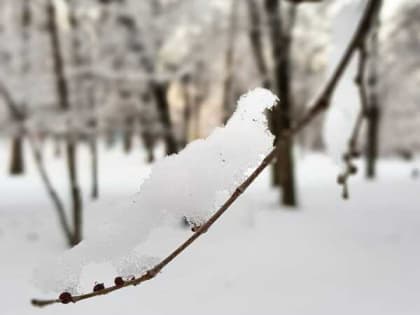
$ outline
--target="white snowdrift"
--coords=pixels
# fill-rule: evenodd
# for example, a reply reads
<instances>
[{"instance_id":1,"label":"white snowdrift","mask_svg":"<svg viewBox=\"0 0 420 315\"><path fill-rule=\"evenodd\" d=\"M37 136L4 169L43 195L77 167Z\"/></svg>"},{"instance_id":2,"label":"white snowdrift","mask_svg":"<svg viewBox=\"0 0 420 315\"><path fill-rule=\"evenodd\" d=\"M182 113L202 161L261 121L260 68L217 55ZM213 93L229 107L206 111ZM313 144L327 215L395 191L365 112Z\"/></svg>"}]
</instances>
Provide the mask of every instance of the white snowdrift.
<instances>
[{"instance_id":1,"label":"white snowdrift","mask_svg":"<svg viewBox=\"0 0 420 315\"><path fill-rule=\"evenodd\" d=\"M243 181L250 168L255 168L272 147L273 137L267 127L266 111L276 103L277 97L267 90L258 88L241 97L234 114L225 127L216 129L207 139L194 141L178 154L169 156L154 164L150 177L145 180L139 193L130 200L121 204L96 211L93 217L95 223L94 227L88 230L84 241L55 260L43 263L34 273L34 281L42 290L58 292L65 290L75 293L77 292L83 268L90 264L112 263L116 273L110 276L141 273L155 258L136 255L135 248L147 239L151 231L174 219L186 217L191 224L202 224L234 190L239 182Z\"/></svg>"}]
</instances>

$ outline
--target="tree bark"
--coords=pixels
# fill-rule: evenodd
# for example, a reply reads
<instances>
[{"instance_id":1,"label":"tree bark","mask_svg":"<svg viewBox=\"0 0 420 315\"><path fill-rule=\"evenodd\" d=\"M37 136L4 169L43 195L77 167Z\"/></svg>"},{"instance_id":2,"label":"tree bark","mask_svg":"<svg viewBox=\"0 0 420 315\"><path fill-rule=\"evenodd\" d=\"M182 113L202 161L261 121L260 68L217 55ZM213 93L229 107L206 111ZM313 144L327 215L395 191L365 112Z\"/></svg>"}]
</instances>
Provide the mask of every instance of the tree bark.
<instances>
[{"instance_id":1,"label":"tree bark","mask_svg":"<svg viewBox=\"0 0 420 315\"><path fill-rule=\"evenodd\" d=\"M292 100L290 82L291 84L290 61L291 33L295 12L291 12L288 30L284 26L281 16L279 0L265 0L265 8L268 18L270 37L274 67L275 87L280 99L278 105L273 109L271 117L271 125L277 140L285 131L290 130L292 123ZM282 190L281 199L281 204L293 207L297 205L297 201L295 189L295 184L293 154L293 142L291 138L278 144L279 148L276 162L274 168L274 183L279 184Z\"/></svg>"},{"instance_id":2,"label":"tree bark","mask_svg":"<svg viewBox=\"0 0 420 315\"><path fill-rule=\"evenodd\" d=\"M53 69L55 77L56 90L59 108L64 111L68 111L70 107L69 91L67 79L65 73L63 56L61 52L60 37L57 20L56 19L56 9L54 0L49 0L47 4L47 16L49 35L51 44L53 64ZM77 146L70 132L68 132L66 142L66 155L70 187L70 195L72 200L73 226L72 245L78 244L82 238L82 205L80 189L78 184L77 175L77 167L76 154Z\"/></svg>"},{"instance_id":3,"label":"tree bark","mask_svg":"<svg viewBox=\"0 0 420 315\"><path fill-rule=\"evenodd\" d=\"M232 104L233 100L234 71L235 44L237 32L237 26L238 4L239 4L238 0L231 0L231 3L228 34L227 39L227 47L225 57L225 77L223 85L223 123L225 124L232 114L233 110Z\"/></svg>"},{"instance_id":4,"label":"tree bark","mask_svg":"<svg viewBox=\"0 0 420 315\"><path fill-rule=\"evenodd\" d=\"M164 131L164 139L166 150L167 155L173 154L178 152L177 142L173 130L173 128L170 116L169 105L167 98L168 84L160 82L151 82L151 89L155 99L161 124L163 125Z\"/></svg>"},{"instance_id":5,"label":"tree bark","mask_svg":"<svg viewBox=\"0 0 420 315\"><path fill-rule=\"evenodd\" d=\"M69 98L68 87L65 76L64 69L64 62L61 50L59 31L57 26L56 15L56 10L54 0L48 0L47 7L47 20L50 37L50 41L52 52L53 69L56 76L55 81L57 94L60 101L58 106L63 110L68 110L70 107Z\"/></svg>"},{"instance_id":6,"label":"tree bark","mask_svg":"<svg viewBox=\"0 0 420 315\"><path fill-rule=\"evenodd\" d=\"M69 176L70 190L72 202L73 216L73 231L72 246L77 245L82 239L82 203L80 191L77 178L77 159L76 152L77 144L70 139L68 139L66 145L66 150L67 164Z\"/></svg>"},{"instance_id":7,"label":"tree bark","mask_svg":"<svg viewBox=\"0 0 420 315\"><path fill-rule=\"evenodd\" d=\"M377 65L379 56L378 52L379 48L379 43L378 34L380 26L380 18L379 13L382 7L383 1L379 0L376 8L377 12L372 33L370 59L370 70L367 82L369 94L366 116L367 123L366 144L366 178L372 179L376 177L376 162L378 157L379 143L379 131L381 111L379 106L378 93L377 95L378 72Z\"/></svg>"},{"instance_id":8,"label":"tree bark","mask_svg":"<svg viewBox=\"0 0 420 315\"><path fill-rule=\"evenodd\" d=\"M271 89L270 77L266 61L264 55L264 50L262 32L261 33L262 25L258 5L256 0L247 0L248 11L249 21L249 37L250 43L258 71L262 79L262 84L264 88Z\"/></svg>"},{"instance_id":9,"label":"tree bark","mask_svg":"<svg viewBox=\"0 0 420 315\"><path fill-rule=\"evenodd\" d=\"M91 192L91 198L95 200L99 197L99 190L98 169L98 154L97 139L95 134L90 141L89 145L91 154L91 177L92 181Z\"/></svg>"},{"instance_id":10,"label":"tree bark","mask_svg":"<svg viewBox=\"0 0 420 315\"><path fill-rule=\"evenodd\" d=\"M59 222L62 228L67 241L70 246L73 246L73 234L67 220L63 203L57 192L54 188L44 164L42 159L41 150L36 146L35 142L29 136L28 139L32 152L33 158L34 156L35 165L39 172L47 192L51 199L55 207L58 216Z\"/></svg>"},{"instance_id":11,"label":"tree bark","mask_svg":"<svg viewBox=\"0 0 420 315\"><path fill-rule=\"evenodd\" d=\"M379 137L380 108L375 104L371 103L368 110L366 114L367 122L367 131L366 136L367 134L366 153L366 174L367 178L372 179L376 177L376 163L378 155Z\"/></svg>"},{"instance_id":12,"label":"tree bark","mask_svg":"<svg viewBox=\"0 0 420 315\"><path fill-rule=\"evenodd\" d=\"M123 137L123 142L124 152L128 154L129 153L132 151L133 133L134 124L134 120L132 117L128 117L125 122Z\"/></svg>"},{"instance_id":13,"label":"tree bark","mask_svg":"<svg viewBox=\"0 0 420 315\"><path fill-rule=\"evenodd\" d=\"M24 172L24 166L23 145L23 136L21 135L16 135L12 137L11 149L10 162L10 170L9 168L10 175L22 175Z\"/></svg>"}]
</instances>

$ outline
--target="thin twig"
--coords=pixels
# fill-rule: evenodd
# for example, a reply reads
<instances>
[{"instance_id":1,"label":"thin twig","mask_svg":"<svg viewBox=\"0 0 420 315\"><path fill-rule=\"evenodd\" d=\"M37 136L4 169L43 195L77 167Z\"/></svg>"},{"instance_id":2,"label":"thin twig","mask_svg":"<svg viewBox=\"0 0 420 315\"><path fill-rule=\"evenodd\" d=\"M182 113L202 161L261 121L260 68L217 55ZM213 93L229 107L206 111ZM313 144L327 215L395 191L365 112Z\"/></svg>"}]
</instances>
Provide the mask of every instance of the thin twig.
<instances>
[{"instance_id":1,"label":"thin twig","mask_svg":"<svg viewBox=\"0 0 420 315\"><path fill-rule=\"evenodd\" d=\"M165 267L171 262L212 226L239 197L274 159L277 155L278 145L276 145L257 167L234 192L222 206L200 228L170 254L159 263L139 277L126 281L122 284L112 286L101 290L75 296L71 296L70 300L64 301L59 298L47 300L35 299L31 301L34 306L45 306L57 303L65 303L72 302L74 303L101 295L104 295L128 286L137 285L148 280L152 279ZM328 107L328 101L351 58L359 43L363 41L369 27L370 21L374 15L374 10L379 0L370 0L365 10L364 14L354 35L336 71L328 82L324 91L313 104L311 108L303 118L294 126L288 131L283 132L278 138L278 142L285 141L308 125L320 112Z\"/></svg>"},{"instance_id":2,"label":"thin twig","mask_svg":"<svg viewBox=\"0 0 420 315\"><path fill-rule=\"evenodd\" d=\"M360 109L350 138L348 144L348 150L343 156L343 160L345 163L345 168L344 172L338 175L337 180L338 184L342 185L343 189L342 194L343 199L349 199L348 179L351 175L355 175L357 172L357 167L353 164L353 159L359 157L359 152L357 146L358 138L362 125L364 117L365 118L363 109Z\"/></svg>"},{"instance_id":3,"label":"thin twig","mask_svg":"<svg viewBox=\"0 0 420 315\"><path fill-rule=\"evenodd\" d=\"M35 143L35 141L28 135L28 140L36 166L40 174L46 188L48 194L53 202L54 206L55 206L60 224L62 227L67 240L69 244L72 244L73 237L73 233L72 233L66 217L64 208L63 203L57 192L53 186L47 171L43 162L40 150Z\"/></svg>"},{"instance_id":4,"label":"thin twig","mask_svg":"<svg viewBox=\"0 0 420 315\"><path fill-rule=\"evenodd\" d=\"M363 122L368 112L368 95L366 87L366 78L365 78L367 62L367 52L366 45L367 35L366 33L364 40L359 42L357 48L359 54L357 72L355 78L355 83L357 86L359 92L360 102L360 109L354 125L353 130L349 139L347 152L343 153L343 159L345 166L344 170L337 178L337 183L342 186L342 195L343 199L349 199L349 188L348 181L351 176L356 174L358 170L353 161L354 159L359 157L360 155L358 147L358 141L360 132L362 128ZM378 13L379 5L376 8L372 19L376 18ZM370 30L370 29L366 30L367 34Z\"/></svg>"},{"instance_id":5,"label":"thin twig","mask_svg":"<svg viewBox=\"0 0 420 315\"><path fill-rule=\"evenodd\" d=\"M15 121L23 121L25 117L25 113L24 112L14 100L10 92L5 85L1 82L0 83L0 94L3 98L9 110L10 114Z\"/></svg>"}]
</instances>

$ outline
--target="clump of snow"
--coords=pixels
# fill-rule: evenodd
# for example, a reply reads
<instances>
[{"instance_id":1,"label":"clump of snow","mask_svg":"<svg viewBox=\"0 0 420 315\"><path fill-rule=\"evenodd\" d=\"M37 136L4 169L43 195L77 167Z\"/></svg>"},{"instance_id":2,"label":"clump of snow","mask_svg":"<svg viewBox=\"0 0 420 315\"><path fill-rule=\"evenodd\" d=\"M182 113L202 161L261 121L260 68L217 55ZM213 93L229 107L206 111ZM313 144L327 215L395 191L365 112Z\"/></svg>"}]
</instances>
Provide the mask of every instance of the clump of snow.
<instances>
[{"instance_id":1,"label":"clump of snow","mask_svg":"<svg viewBox=\"0 0 420 315\"><path fill-rule=\"evenodd\" d=\"M267 127L266 111L276 103L277 97L268 90L258 88L241 97L234 114L224 127L218 128L206 139L192 142L180 153L166 157L154 165L150 176L143 182L140 192L131 199L115 206L96 210L90 220L95 223L86 233L85 240L54 261L43 264L34 272L35 283L41 288L48 291L76 290L83 268L90 264L95 264L112 261L116 274L126 276L142 272L156 259L134 254L135 248L147 239L151 231L172 219L185 217L191 225L199 225L206 221L211 214L215 212L225 199L245 177L250 168L255 168L262 159L272 149L273 137Z\"/></svg>"}]
</instances>

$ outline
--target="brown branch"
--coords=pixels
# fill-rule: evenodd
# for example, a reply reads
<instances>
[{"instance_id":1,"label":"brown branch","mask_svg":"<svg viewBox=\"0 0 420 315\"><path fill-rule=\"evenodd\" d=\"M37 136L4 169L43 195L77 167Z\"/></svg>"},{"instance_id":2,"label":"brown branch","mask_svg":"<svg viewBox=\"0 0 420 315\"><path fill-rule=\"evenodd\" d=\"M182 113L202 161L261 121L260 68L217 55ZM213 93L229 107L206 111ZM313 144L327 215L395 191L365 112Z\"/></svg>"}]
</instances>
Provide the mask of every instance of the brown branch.
<instances>
[{"instance_id":1,"label":"brown branch","mask_svg":"<svg viewBox=\"0 0 420 315\"><path fill-rule=\"evenodd\" d=\"M368 35L372 28L373 22L377 19L381 4L381 0L379 0L372 14L372 18L363 40L359 41L357 47L359 54L357 71L355 79L355 83L357 86L359 92L360 102L360 109L348 143L348 147L347 152L344 153L343 158L345 165L345 169L337 178L337 183L343 187L342 194L343 199L349 199L349 192L348 179L357 173L357 168L353 162L354 159L360 156L358 146L358 142L360 131L361 131L364 119L367 118L369 101L368 96L366 78L367 54L366 43Z\"/></svg>"},{"instance_id":2,"label":"brown branch","mask_svg":"<svg viewBox=\"0 0 420 315\"><path fill-rule=\"evenodd\" d=\"M368 95L366 87L366 82L365 78L366 70L367 59L366 44L364 41L359 47L359 51L358 68L355 80L355 82L357 86L359 91L361 110L365 116L368 106Z\"/></svg>"},{"instance_id":3,"label":"brown branch","mask_svg":"<svg viewBox=\"0 0 420 315\"><path fill-rule=\"evenodd\" d=\"M216 212L193 234L170 254L159 263L139 277L115 285L101 290L75 296L70 296L66 293L67 298L63 299L63 293L61 298L47 300L33 299L31 303L35 306L44 306L59 303L74 303L101 295L104 295L128 286L137 285L153 278L165 267L202 235L216 222L243 193L260 174L274 159L277 155L279 146L276 145L257 167L234 192ZM324 101L330 98L336 85L343 73L359 43L363 41L366 34L366 28L370 26L370 21L374 15L374 9L379 0L370 0L366 7L365 12L355 33L337 69L327 84L326 87L313 104L311 108L303 118L293 127L289 130L284 131L278 138L277 145L280 142L286 141L296 133L300 131L305 127L316 117L318 113L327 108L329 103Z\"/></svg>"},{"instance_id":4,"label":"brown branch","mask_svg":"<svg viewBox=\"0 0 420 315\"><path fill-rule=\"evenodd\" d=\"M28 139L34 160L35 161L35 165L39 172L46 188L48 194L53 202L57 212L59 221L61 226L62 227L68 243L71 245L73 242L73 235L67 221L63 204L57 192L53 186L47 171L43 162L40 150L35 143L35 141L28 135Z\"/></svg>"},{"instance_id":5,"label":"brown branch","mask_svg":"<svg viewBox=\"0 0 420 315\"><path fill-rule=\"evenodd\" d=\"M10 114L14 120L19 121L20 121L24 120L25 116L25 115L24 111L20 109L18 104L15 101L12 96L10 92L2 82L0 82L0 94L3 98L9 110Z\"/></svg>"},{"instance_id":6,"label":"brown branch","mask_svg":"<svg viewBox=\"0 0 420 315\"><path fill-rule=\"evenodd\" d=\"M349 199L349 193L348 178L357 173L357 168L353 162L353 159L359 157L360 155L358 148L358 140L363 121L366 116L368 100L367 95L365 78L367 57L365 41L358 46L359 55L357 73L356 72L355 82L358 88L360 99L360 109L354 125L353 130L349 139L347 152L344 153L343 158L345 165L345 169L337 178L337 183L342 186L342 195L343 199Z\"/></svg>"},{"instance_id":7,"label":"brown branch","mask_svg":"<svg viewBox=\"0 0 420 315\"><path fill-rule=\"evenodd\" d=\"M362 126L363 120L365 116L364 114L364 110L361 108L359 112L348 144L348 148L347 152L343 156L343 160L345 163L345 168L344 172L338 175L337 180L338 184L343 186L342 195L343 199L348 199L349 197L348 178L353 175L357 174L357 167L353 164L353 159L359 157L359 152L357 147L358 137Z\"/></svg>"}]
</instances>

